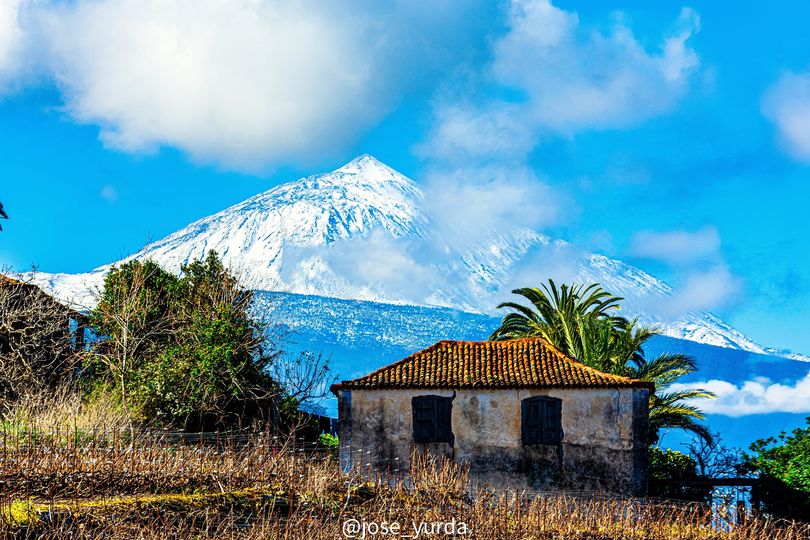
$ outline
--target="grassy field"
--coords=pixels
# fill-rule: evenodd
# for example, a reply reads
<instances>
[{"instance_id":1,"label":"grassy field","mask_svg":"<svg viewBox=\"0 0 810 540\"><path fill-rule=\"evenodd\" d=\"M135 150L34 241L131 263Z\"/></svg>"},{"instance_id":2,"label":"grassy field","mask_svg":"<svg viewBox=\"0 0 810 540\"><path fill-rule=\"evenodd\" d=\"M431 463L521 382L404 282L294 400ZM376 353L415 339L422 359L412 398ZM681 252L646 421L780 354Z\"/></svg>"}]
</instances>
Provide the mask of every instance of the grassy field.
<instances>
[{"instance_id":1,"label":"grassy field","mask_svg":"<svg viewBox=\"0 0 810 540\"><path fill-rule=\"evenodd\" d=\"M407 482L392 472L375 476L364 470L341 471L330 451L261 433L197 434L138 433L133 440L127 432L85 432L69 427L50 431L6 428L0 435L0 536L19 538L287 538L298 539L347 538L343 526L348 521L362 528L352 536L360 538L393 538L418 535L422 538L471 538L486 539L535 538L652 539L765 538L772 540L810 537L808 527L749 516L742 520L702 506L660 501L643 501L590 494L575 496L555 495L539 496L472 489L470 475L463 467L416 456ZM401 528L396 535L391 528L394 522ZM384 523L388 534L378 532Z\"/></svg>"}]
</instances>

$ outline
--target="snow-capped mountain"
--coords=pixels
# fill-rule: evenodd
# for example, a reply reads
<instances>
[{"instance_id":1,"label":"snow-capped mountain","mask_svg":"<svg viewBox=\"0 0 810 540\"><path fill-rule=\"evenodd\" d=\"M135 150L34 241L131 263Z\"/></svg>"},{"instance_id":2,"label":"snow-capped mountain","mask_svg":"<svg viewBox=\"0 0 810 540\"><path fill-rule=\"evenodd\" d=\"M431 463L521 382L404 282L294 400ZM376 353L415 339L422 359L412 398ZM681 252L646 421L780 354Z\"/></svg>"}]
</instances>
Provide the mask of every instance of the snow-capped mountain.
<instances>
[{"instance_id":1,"label":"snow-capped mountain","mask_svg":"<svg viewBox=\"0 0 810 540\"><path fill-rule=\"evenodd\" d=\"M713 315L705 312L667 313L666 305L674 293L668 285L639 269L601 255L582 253L569 244L526 229L494 230L474 240L449 238L434 229L434 221L426 211L425 194L419 185L369 155L363 155L331 173L316 175L278 186L213 215L197 221L123 259L152 258L169 270L179 271L182 265L215 249L248 287L260 290L409 305L447 307L470 312L491 312L513 286L530 284L554 275L562 281L598 282L613 293L625 297L624 314L657 324L666 336L765 354L776 352L759 345ZM85 274L39 274L25 276L58 297L80 307L92 306L94 294L111 264ZM526 283L526 261L551 261L568 259L567 270L558 272L552 265Z\"/></svg>"}]
</instances>

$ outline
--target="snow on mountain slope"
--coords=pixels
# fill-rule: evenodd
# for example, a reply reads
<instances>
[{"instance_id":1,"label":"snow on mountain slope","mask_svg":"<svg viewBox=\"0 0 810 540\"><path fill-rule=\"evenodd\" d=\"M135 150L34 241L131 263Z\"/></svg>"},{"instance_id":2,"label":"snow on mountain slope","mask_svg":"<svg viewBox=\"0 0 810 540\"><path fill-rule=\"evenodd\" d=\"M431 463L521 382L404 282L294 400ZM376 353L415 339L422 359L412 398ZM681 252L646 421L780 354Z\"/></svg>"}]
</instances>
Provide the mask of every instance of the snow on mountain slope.
<instances>
[{"instance_id":1,"label":"snow on mountain slope","mask_svg":"<svg viewBox=\"0 0 810 540\"><path fill-rule=\"evenodd\" d=\"M172 271L214 249L240 277L252 289L391 303L447 307L473 312L488 312L507 295L522 262L533 256L545 261L573 255L574 273L565 276L585 283L598 282L613 293L625 297L624 314L657 324L665 335L709 344L767 354L776 352L759 345L708 312L694 312L665 317L660 308L673 294L669 286L639 269L603 256L578 252L569 244L526 229L495 231L473 244L440 237L425 210L425 195L416 183L366 154L331 173L312 176L278 186L213 215L197 221L124 259L151 258ZM89 307L110 264L85 274L39 274L25 276L53 294L80 307Z\"/></svg>"}]
</instances>

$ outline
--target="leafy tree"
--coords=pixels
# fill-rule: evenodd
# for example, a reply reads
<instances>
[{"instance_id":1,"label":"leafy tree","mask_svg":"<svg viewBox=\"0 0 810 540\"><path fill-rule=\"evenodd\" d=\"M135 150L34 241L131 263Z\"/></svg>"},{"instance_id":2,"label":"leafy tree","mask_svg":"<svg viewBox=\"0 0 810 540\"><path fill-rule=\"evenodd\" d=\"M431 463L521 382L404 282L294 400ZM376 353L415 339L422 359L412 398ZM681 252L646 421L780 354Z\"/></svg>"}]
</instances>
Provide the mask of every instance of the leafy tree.
<instances>
[{"instance_id":1,"label":"leafy tree","mask_svg":"<svg viewBox=\"0 0 810 540\"><path fill-rule=\"evenodd\" d=\"M222 265L215 253L211 252L204 261L195 261L182 268L176 317L180 323L171 344L165 347L145 371L140 387L141 410L165 423L178 423L184 427L206 428L218 425L240 425L244 420L262 417L263 412L270 409L279 389L266 372L279 352L266 350L263 335L263 325L251 317L249 310L254 293L240 287L235 279Z\"/></svg>"},{"instance_id":2,"label":"leafy tree","mask_svg":"<svg viewBox=\"0 0 810 540\"><path fill-rule=\"evenodd\" d=\"M752 498L760 500L763 505L763 510L770 514L784 518L810 521L810 417L806 419L807 427L794 429L791 434L782 433L777 437L771 437L755 441L750 447L752 454L745 454L747 468L760 474L760 480L752 493Z\"/></svg>"},{"instance_id":3,"label":"leafy tree","mask_svg":"<svg viewBox=\"0 0 810 540\"><path fill-rule=\"evenodd\" d=\"M97 344L93 372L97 380L112 382L123 404L137 419L150 421L162 425L188 429L206 429L237 424L266 416L272 408L280 389L266 372L279 352L265 349L264 326L251 316L252 292L242 288L222 264L214 251L203 260L194 261L182 268L180 277L170 274L151 261L132 261L112 270L106 278L100 301L91 318L94 329L102 337Z\"/></svg>"},{"instance_id":4,"label":"leafy tree","mask_svg":"<svg viewBox=\"0 0 810 540\"><path fill-rule=\"evenodd\" d=\"M540 288L523 288L512 291L530 301L531 307L515 302L504 302L497 307L511 309L491 336L491 341L529 337L543 337L563 353L585 364L605 372L653 382L656 390L650 397L650 441L656 443L661 429L674 428L687 430L711 442L711 433L698 421L704 418L699 409L689 403L692 399L714 397L710 392L698 389L692 390L668 391L669 386L682 376L696 371L697 367L695 360L683 354L664 354L652 359L645 358L644 347L647 341L657 333L656 328L639 326L637 320L630 321L613 313L619 309L622 298L614 296L598 285L563 285L558 288L552 279Z\"/></svg>"},{"instance_id":5,"label":"leafy tree","mask_svg":"<svg viewBox=\"0 0 810 540\"><path fill-rule=\"evenodd\" d=\"M104 285L97 305L90 315L90 327L98 335L103 337L97 341L86 363L90 380L110 385L126 410L133 411L134 407L130 399L133 388L139 379L142 369L171 339L176 322L172 316L172 309L176 300L179 282L177 277L165 271L154 262L133 260L113 269L105 276Z\"/></svg>"}]
</instances>

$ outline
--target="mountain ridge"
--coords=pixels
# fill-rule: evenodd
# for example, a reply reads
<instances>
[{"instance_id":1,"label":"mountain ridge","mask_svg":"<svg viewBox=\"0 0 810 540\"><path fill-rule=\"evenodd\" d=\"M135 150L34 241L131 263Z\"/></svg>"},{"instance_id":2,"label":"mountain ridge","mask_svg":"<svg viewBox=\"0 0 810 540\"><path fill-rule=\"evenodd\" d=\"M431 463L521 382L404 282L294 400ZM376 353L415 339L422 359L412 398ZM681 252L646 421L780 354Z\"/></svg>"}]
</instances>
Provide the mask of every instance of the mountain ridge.
<instances>
[{"instance_id":1,"label":"mountain ridge","mask_svg":"<svg viewBox=\"0 0 810 540\"><path fill-rule=\"evenodd\" d=\"M578 252L568 243L525 228L493 232L476 243L457 243L437 236L425 208L425 193L417 183L365 153L334 171L280 184L212 215L200 219L120 260L84 274L30 274L23 276L63 300L83 308L92 306L93 294L112 265L138 258L152 258L170 271L179 272L181 266L213 249L238 273L244 285L252 289L394 304L445 307L473 313L492 313L498 299L503 299L520 263L532 256L549 261L575 252L575 280L582 282L598 282L613 293L625 297L625 314L660 326L663 335L763 354L776 354L806 361L810 358L761 346L709 312L698 311L663 317L656 306L664 306L674 292L667 284L640 269L603 255ZM435 250L434 242L444 249L439 263L419 251Z\"/></svg>"}]
</instances>

